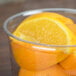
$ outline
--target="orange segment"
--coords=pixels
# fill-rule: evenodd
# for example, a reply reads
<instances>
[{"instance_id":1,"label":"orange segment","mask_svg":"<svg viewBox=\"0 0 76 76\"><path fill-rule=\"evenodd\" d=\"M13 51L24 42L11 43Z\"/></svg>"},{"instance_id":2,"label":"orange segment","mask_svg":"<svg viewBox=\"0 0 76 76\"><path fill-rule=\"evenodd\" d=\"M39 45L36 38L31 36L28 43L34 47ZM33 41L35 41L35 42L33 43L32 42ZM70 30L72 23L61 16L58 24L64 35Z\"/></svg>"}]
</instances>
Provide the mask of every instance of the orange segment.
<instances>
[{"instance_id":1,"label":"orange segment","mask_svg":"<svg viewBox=\"0 0 76 76\"><path fill-rule=\"evenodd\" d=\"M24 43L16 41L12 41L11 44L13 52L14 57L21 68L23 68L29 70L41 70L46 69L55 64L56 64L61 61L69 55L65 53L61 50L57 50L53 48L49 47L45 47L31 44L27 43Z\"/></svg>"},{"instance_id":2,"label":"orange segment","mask_svg":"<svg viewBox=\"0 0 76 76\"><path fill-rule=\"evenodd\" d=\"M66 74L65 74L64 70L58 65L55 65L45 70L41 71L32 71L26 70L21 68L19 72L19 76L70 76Z\"/></svg>"},{"instance_id":3,"label":"orange segment","mask_svg":"<svg viewBox=\"0 0 76 76\"><path fill-rule=\"evenodd\" d=\"M70 56L60 63L60 64L65 70L69 75L76 75L76 51L73 51L72 55L71 53ZM76 50L75 48L74 50Z\"/></svg>"}]
</instances>

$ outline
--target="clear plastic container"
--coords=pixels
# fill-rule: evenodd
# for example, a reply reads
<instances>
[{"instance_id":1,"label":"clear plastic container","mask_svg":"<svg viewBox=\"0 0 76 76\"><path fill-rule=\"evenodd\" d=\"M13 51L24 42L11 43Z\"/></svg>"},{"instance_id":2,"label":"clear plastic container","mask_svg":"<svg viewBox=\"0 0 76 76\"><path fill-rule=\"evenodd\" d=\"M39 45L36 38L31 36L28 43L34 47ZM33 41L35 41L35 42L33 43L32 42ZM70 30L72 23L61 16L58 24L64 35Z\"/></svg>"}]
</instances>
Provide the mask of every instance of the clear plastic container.
<instances>
[{"instance_id":1,"label":"clear plastic container","mask_svg":"<svg viewBox=\"0 0 76 76\"><path fill-rule=\"evenodd\" d=\"M7 19L4 24L4 29L7 34L10 41L10 45L11 49L10 48L12 59L11 57L12 75L15 76L76 76L76 45L53 45L41 44L29 41L23 40L13 35L12 32L15 31L15 30L22 21L27 17L34 14L44 12L56 12L61 14L74 20L75 23L76 21L76 11L75 9L59 8L49 8L45 9L41 9L26 11L19 13ZM71 50L72 50L74 51L71 52L67 52Z\"/></svg>"}]
</instances>

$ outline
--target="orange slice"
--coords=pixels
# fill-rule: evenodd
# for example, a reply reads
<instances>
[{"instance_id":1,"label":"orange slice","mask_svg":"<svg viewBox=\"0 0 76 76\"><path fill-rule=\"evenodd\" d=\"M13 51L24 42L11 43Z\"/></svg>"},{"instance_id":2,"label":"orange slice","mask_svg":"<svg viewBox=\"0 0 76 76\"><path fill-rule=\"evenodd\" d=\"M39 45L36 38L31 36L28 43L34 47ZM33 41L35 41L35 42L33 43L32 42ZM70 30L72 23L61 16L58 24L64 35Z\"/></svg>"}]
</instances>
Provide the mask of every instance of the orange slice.
<instances>
[{"instance_id":1,"label":"orange slice","mask_svg":"<svg viewBox=\"0 0 76 76\"><path fill-rule=\"evenodd\" d=\"M29 20L29 19L24 20L18 27L14 32L13 35L14 35L24 40L30 41L38 43L41 43L55 45L69 45L76 44L75 39L76 41L76 38L72 31L67 27L66 27L65 23L56 18L52 16L52 17L48 15L48 13L45 14L47 15L42 15L45 13L40 13L42 14L37 14L34 16L31 17L33 18ZM23 68L31 70L40 70L45 69L60 62L66 58L70 52L71 51L70 48L65 48L65 51L62 47L61 49L55 48L51 49L51 47L46 47L35 45L29 43L25 43L17 41L16 41L12 39L11 46L12 44L13 53L16 60L20 67ZM36 19L35 17L36 15Z\"/></svg>"},{"instance_id":2,"label":"orange slice","mask_svg":"<svg viewBox=\"0 0 76 76\"><path fill-rule=\"evenodd\" d=\"M32 71L26 70L21 68L19 72L19 76L70 76L66 74L62 68L58 65L55 65L45 70L41 71Z\"/></svg>"},{"instance_id":3,"label":"orange slice","mask_svg":"<svg viewBox=\"0 0 76 76\"><path fill-rule=\"evenodd\" d=\"M27 20L27 19L22 22L18 27L13 34L15 35L15 33L20 33L24 35L25 37L25 35L28 36L32 37L33 38L37 41L39 42L37 43L42 43L56 45L71 45L73 40L73 38L75 38L72 32L67 28L65 24L58 20L52 17L48 16L48 13L47 15L43 15L43 12L41 17L41 13L39 18L39 13L38 15L37 13L38 17L35 17L37 18L34 17L33 16L31 20ZM34 18L35 18L36 19L32 19ZM17 34L16 35L17 37Z\"/></svg>"},{"instance_id":4,"label":"orange slice","mask_svg":"<svg viewBox=\"0 0 76 76\"><path fill-rule=\"evenodd\" d=\"M21 32L16 32L13 34L21 39L29 41L37 42L34 38L27 35L25 35ZM19 42L19 41L11 37L11 39L13 39L15 41Z\"/></svg>"},{"instance_id":5,"label":"orange slice","mask_svg":"<svg viewBox=\"0 0 76 76\"><path fill-rule=\"evenodd\" d=\"M49 17L57 19L63 22L67 25L72 24L74 24L73 20L62 15L57 13L51 12L44 12L39 14L35 15L37 14L31 16L26 19L28 21L29 20L33 20L40 17Z\"/></svg>"}]
</instances>

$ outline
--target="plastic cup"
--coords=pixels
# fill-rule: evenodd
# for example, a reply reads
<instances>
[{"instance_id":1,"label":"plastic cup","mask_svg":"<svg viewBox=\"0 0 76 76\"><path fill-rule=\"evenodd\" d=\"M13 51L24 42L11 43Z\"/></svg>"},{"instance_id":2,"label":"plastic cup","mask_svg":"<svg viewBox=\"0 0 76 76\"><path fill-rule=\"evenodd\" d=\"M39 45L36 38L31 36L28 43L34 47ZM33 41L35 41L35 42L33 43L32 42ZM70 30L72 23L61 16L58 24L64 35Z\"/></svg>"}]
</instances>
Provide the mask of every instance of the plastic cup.
<instances>
[{"instance_id":1,"label":"plastic cup","mask_svg":"<svg viewBox=\"0 0 76 76\"><path fill-rule=\"evenodd\" d=\"M10 41L10 44L9 42L11 49L10 48L11 54L11 58L10 62L11 60L12 74L14 76L71 76L76 75L76 64L75 60L76 60L75 54L76 49L76 45L50 45L37 43L29 41L23 40L13 35L12 32L15 31L15 30L22 21L27 17L34 14L44 12L54 12L59 13L74 20L75 22L76 20L76 11L75 9L59 8L48 8L46 9L41 9L26 11L19 13L9 18L4 22L4 26L3 27L8 36L8 37ZM69 50L73 50L75 52L68 52Z\"/></svg>"}]
</instances>

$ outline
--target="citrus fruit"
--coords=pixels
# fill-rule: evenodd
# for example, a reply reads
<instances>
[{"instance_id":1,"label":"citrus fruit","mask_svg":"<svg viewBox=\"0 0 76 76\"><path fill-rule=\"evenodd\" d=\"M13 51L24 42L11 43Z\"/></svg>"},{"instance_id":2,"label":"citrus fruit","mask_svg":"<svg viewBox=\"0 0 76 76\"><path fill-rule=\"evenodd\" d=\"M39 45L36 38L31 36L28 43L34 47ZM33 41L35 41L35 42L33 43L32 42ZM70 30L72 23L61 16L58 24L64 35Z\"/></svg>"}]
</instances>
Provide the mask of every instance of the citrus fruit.
<instances>
[{"instance_id":1,"label":"citrus fruit","mask_svg":"<svg viewBox=\"0 0 76 76\"><path fill-rule=\"evenodd\" d=\"M75 50L76 50L76 48L75 49L73 49L73 52L70 54L70 56L68 56L66 59L62 61L60 64L65 70L70 75L76 75L76 51ZM74 47L73 47L74 48Z\"/></svg>"},{"instance_id":2,"label":"citrus fruit","mask_svg":"<svg viewBox=\"0 0 76 76\"><path fill-rule=\"evenodd\" d=\"M27 35L22 34L24 33L18 32L16 32L13 34L21 39L29 41L37 42L35 39ZM19 41L11 37L12 40L19 42Z\"/></svg>"},{"instance_id":3,"label":"citrus fruit","mask_svg":"<svg viewBox=\"0 0 76 76\"><path fill-rule=\"evenodd\" d=\"M45 70L41 71L32 71L26 70L21 68L19 72L19 76L68 76L64 71L59 65L55 65Z\"/></svg>"},{"instance_id":4,"label":"citrus fruit","mask_svg":"<svg viewBox=\"0 0 76 76\"><path fill-rule=\"evenodd\" d=\"M70 30L76 35L76 24L70 24L68 25L67 25Z\"/></svg>"},{"instance_id":5,"label":"citrus fruit","mask_svg":"<svg viewBox=\"0 0 76 76\"><path fill-rule=\"evenodd\" d=\"M65 69L68 74L72 76L76 76L76 50L75 52L76 48L72 47L72 51L73 50L69 57L65 59L65 60L60 63L64 69ZM69 24L71 25L67 25L70 30L76 35L76 24L71 24L73 25Z\"/></svg>"},{"instance_id":6,"label":"citrus fruit","mask_svg":"<svg viewBox=\"0 0 76 76\"><path fill-rule=\"evenodd\" d=\"M67 57L68 54L67 54L60 50L56 50L53 48L40 46L27 43L24 43L16 41L12 41L11 44L13 52L14 57L21 68L23 68L29 70L42 70L48 68L53 65L56 64L62 60Z\"/></svg>"},{"instance_id":7,"label":"citrus fruit","mask_svg":"<svg viewBox=\"0 0 76 76\"><path fill-rule=\"evenodd\" d=\"M45 14L47 15L42 15L45 13L40 13L42 14L37 14L30 19L27 19L23 21L13 33L13 35L14 35L24 40L31 41L37 43L41 43L55 45L69 45L76 44L75 39L76 41L76 37L71 30L67 27L66 28L66 24L62 21L61 21L58 19L52 16L52 17L48 15L48 13ZM62 48L60 49L52 47L46 47L33 44L25 42L23 42L15 40L12 39L11 43L13 51L14 56L17 62L20 66L22 68L32 70L40 70L45 69L58 63L65 59L71 51L70 48L65 48L65 50ZM36 15L36 19L35 17Z\"/></svg>"},{"instance_id":8,"label":"citrus fruit","mask_svg":"<svg viewBox=\"0 0 76 76\"><path fill-rule=\"evenodd\" d=\"M32 20L37 18L40 17L40 18L43 17L49 17L57 19L63 22L67 25L72 24L74 24L74 21L71 19L60 14L53 12L45 12L38 14L36 16L36 14L28 17L26 20L29 21L27 20Z\"/></svg>"},{"instance_id":9,"label":"citrus fruit","mask_svg":"<svg viewBox=\"0 0 76 76\"><path fill-rule=\"evenodd\" d=\"M38 41L38 43L50 44L55 45L67 45L72 44L73 39L74 37L72 36L74 36L72 32L66 27L66 25L59 20L58 20L55 18L48 16L48 14L44 15L43 16L43 12L41 16L41 13L39 17L39 14L35 14L38 15L36 18L34 17L33 16L31 20L27 20L27 19L22 22L18 27L13 34L17 33L20 33L24 35L25 37L25 35L28 36L32 37L33 38L37 41ZM18 36L17 34L15 35ZM34 18L36 19L33 19Z\"/></svg>"}]
</instances>

